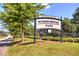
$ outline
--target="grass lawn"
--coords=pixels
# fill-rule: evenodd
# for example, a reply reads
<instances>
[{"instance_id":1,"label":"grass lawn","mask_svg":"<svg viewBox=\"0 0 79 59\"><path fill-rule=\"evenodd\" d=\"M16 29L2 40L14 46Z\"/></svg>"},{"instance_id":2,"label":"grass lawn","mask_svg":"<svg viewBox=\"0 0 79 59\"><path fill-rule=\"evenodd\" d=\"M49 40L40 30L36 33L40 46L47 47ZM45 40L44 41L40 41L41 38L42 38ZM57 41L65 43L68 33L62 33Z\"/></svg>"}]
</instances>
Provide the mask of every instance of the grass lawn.
<instances>
[{"instance_id":1,"label":"grass lawn","mask_svg":"<svg viewBox=\"0 0 79 59\"><path fill-rule=\"evenodd\" d=\"M19 42L18 44L19 40L15 40L15 42L13 42L13 44L9 46L8 45L8 50L6 54L6 55L11 56L79 56L79 43L67 42L59 43L61 42L51 41L41 40L37 40L37 43L35 44L33 44L33 39L25 38L25 42L24 40L23 44L19 44Z\"/></svg>"},{"instance_id":2,"label":"grass lawn","mask_svg":"<svg viewBox=\"0 0 79 59\"><path fill-rule=\"evenodd\" d=\"M0 40L4 40L2 39L6 37L4 36L0 36Z\"/></svg>"}]
</instances>

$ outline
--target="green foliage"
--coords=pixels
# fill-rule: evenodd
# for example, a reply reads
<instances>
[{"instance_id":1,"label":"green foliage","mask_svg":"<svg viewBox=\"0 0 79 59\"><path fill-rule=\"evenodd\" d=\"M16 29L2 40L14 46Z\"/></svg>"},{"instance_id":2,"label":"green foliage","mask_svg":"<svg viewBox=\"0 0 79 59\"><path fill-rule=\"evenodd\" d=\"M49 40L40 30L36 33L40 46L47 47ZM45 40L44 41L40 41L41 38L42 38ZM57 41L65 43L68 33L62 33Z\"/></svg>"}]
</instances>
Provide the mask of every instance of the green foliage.
<instances>
[{"instance_id":1,"label":"green foliage","mask_svg":"<svg viewBox=\"0 0 79 59\"><path fill-rule=\"evenodd\" d=\"M38 12L46 6L42 6L41 4L31 3L8 3L10 4L7 3L3 5L4 11L2 12L0 12L0 16L1 20L3 20L6 26L7 29L8 27L8 29L11 33L11 34L15 36L16 35L21 35L23 39L24 33L27 33L27 35L29 31L30 33L31 35L32 33L31 32L33 32L28 30L31 29L29 30L34 29L30 27L32 27L31 24L34 19L34 17L38 16Z\"/></svg>"},{"instance_id":2,"label":"green foliage","mask_svg":"<svg viewBox=\"0 0 79 59\"><path fill-rule=\"evenodd\" d=\"M77 24L71 22L73 21L67 18L66 17L63 21L63 31L72 33L77 31L78 27Z\"/></svg>"},{"instance_id":3,"label":"green foliage","mask_svg":"<svg viewBox=\"0 0 79 59\"><path fill-rule=\"evenodd\" d=\"M75 11L73 15L73 19L75 20L72 20L76 23L79 23L79 6Z\"/></svg>"},{"instance_id":4,"label":"green foliage","mask_svg":"<svg viewBox=\"0 0 79 59\"><path fill-rule=\"evenodd\" d=\"M47 36L43 36L42 38L43 40L56 41L61 41L61 38L59 37ZM63 37L62 40L63 38L63 42L79 42L79 38L67 37ZM34 36L28 36L28 38L33 39L34 39ZM40 39L40 36L36 36L36 39Z\"/></svg>"},{"instance_id":5,"label":"green foliage","mask_svg":"<svg viewBox=\"0 0 79 59\"><path fill-rule=\"evenodd\" d=\"M79 33L78 35L79 31L79 6L75 11L73 15L73 23L77 24L78 26L77 33L78 38L79 37Z\"/></svg>"}]
</instances>

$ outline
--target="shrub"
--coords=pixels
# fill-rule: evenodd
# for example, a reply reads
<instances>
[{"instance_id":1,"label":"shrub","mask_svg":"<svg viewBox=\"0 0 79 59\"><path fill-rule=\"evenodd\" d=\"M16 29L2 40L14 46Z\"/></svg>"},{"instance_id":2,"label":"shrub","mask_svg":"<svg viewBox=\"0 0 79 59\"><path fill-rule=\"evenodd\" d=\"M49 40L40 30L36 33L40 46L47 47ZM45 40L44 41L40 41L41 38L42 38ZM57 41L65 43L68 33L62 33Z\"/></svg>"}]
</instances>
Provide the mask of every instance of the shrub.
<instances>
[{"instance_id":1,"label":"shrub","mask_svg":"<svg viewBox=\"0 0 79 59\"><path fill-rule=\"evenodd\" d=\"M79 38L66 37L64 37L62 38L63 42L77 42L78 43L79 42ZM42 39L44 40L57 41L61 41L61 38L59 37L47 36L43 36ZM28 36L28 38L34 39L34 36ZM40 36L36 36L36 39L40 39Z\"/></svg>"}]
</instances>

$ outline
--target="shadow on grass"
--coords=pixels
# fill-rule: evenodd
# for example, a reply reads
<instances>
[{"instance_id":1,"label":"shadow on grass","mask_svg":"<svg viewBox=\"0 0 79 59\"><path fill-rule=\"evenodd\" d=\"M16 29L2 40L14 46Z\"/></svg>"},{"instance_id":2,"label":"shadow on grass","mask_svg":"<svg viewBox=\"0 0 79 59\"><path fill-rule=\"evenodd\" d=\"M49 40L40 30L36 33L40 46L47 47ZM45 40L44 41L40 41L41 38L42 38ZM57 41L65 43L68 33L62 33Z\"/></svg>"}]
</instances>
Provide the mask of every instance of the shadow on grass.
<instances>
[{"instance_id":1,"label":"shadow on grass","mask_svg":"<svg viewBox=\"0 0 79 59\"><path fill-rule=\"evenodd\" d=\"M34 44L34 42L28 42L24 43L21 43L21 45L27 45Z\"/></svg>"},{"instance_id":2,"label":"shadow on grass","mask_svg":"<svg viewBox=\"0 0 79 59\"><path fill-rule=\"evenodd\" d=\"M34 44L34 42L27 42L25 43L20 44L22 45L27 45ZM37 41L36 44L40 42L42 41Z\"/></svg>"},{"instance_id":3,"label":"shadow on grass","mask_svg":"<svg viewBox=\"0 0 79 59\"><path fill-rule=\"evenodd\" d=\"M20 39L19 41L15 41L11 42L8 46L17 45L15 44L20 44L22 41Z\"/></svg>"},{"instance_id":4,"label":"shadow on grass","mask_svg":"<svg viewBox=\"0 0 79 59\"><path fill-rule=\"evenodd\" d=\"M5 43L0 43L0 47L7 46L11 46L16 45L14 46L19 45L17 46L23 45L27 45L34 44L34 42L32 41L28 41L30 42L26 41L22 42L21 40L14 41L7 39L9 40L1 41ZM40 44L44 43L44 41L36 41L36 44ZM47 44L48 44L48 43L47 42Z\"/></svg>"},{"instance_id":5,"label":"shadow on grass","mask_svg":"<svg viewBox=\"0 0 79 59\"><path fill-rule=\"evenodd\" d=\"M34 44L34 42L27 42L27 41L23 43L21 40L20 41L16 41L12 42L9 44L8 45L8 46L17 45L27 45ZM38 41L36 43L40 42L42 41Z\"/></svg>"},{"instance_id":6,"label":"shadow on grass","mask_svg":"<svg viewBox=\"0 0 79 59\"><path fill-rule=\"evenodd\" d=\"M21 45L29 45L34 44L43 43L43 41L36 41L36 43L33 42L35 41L26 41L22 42L20 39L19 41L15 41L10 44L9 45L9 46L16 45L20 46Z\"/></svg>"}]
</instances>

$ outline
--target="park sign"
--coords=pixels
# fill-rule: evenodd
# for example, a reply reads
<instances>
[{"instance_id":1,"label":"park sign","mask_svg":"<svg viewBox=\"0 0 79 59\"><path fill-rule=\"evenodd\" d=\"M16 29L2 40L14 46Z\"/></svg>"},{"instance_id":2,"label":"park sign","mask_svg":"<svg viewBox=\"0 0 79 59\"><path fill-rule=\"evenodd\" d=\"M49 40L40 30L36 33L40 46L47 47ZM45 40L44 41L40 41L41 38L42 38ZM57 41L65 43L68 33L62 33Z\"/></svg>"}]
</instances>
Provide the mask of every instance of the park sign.
<instances>
[{"instance_id":1,"label":"park sign","mask_svg":"<svg viewBox=\"0 0 79 59\"><path fill-rule=\"evenodd\" d=\"M61 31L60 36L61 40L60 40L62 43L62 16L60 20L58 17L46 16L38 16L40 17L36 17L34 21L34 43L36 43L36 30L45 29L43 30L48 29L48 33L51 33L52 32L51 29L57 29Z\"/></svg>"},{"instance_id":2,"label":"park sign","mask_svg":"<svg viewBox=\"0 0 79 59\"><path fill-rule=\"evenodd\" d=\"M38 16L40 17L36 18L36 29L48 29L48 28L52 29L56 29L61 30L61 21L58 19L60 18L48 16Z\"/></svg>"}]
</instances>

